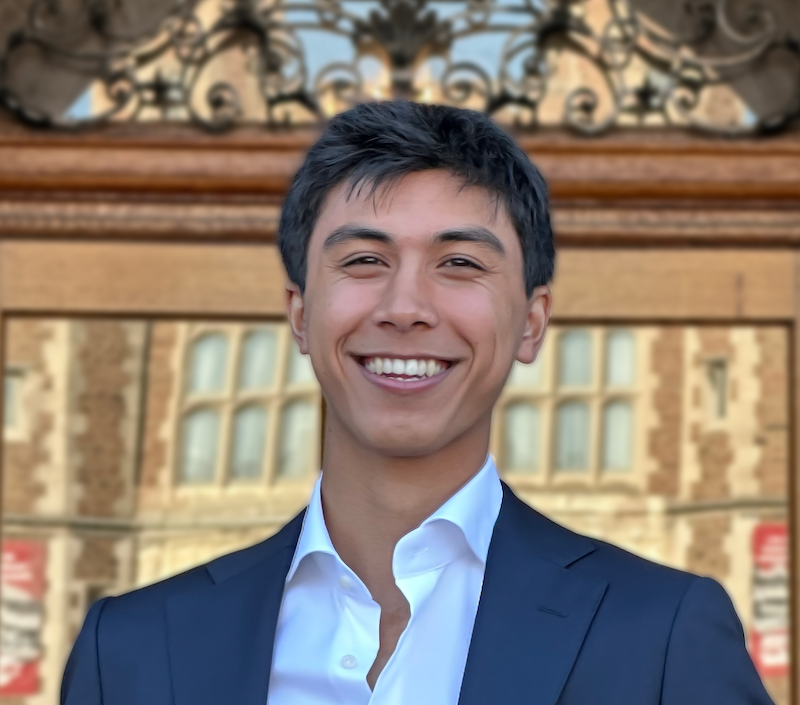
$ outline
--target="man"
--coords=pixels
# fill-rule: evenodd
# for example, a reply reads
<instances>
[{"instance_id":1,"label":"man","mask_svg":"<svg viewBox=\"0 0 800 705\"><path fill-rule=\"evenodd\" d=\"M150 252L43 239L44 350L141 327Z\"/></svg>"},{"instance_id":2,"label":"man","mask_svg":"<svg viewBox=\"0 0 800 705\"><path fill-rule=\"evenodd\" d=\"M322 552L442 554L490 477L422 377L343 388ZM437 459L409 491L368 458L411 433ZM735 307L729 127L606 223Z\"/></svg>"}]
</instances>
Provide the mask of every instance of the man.
<instances>
[{"instance_id":1,"label":"man","mask_svg":"<svg viewBox=\"0 0 800 705\"><path fill-rule=\"evenodd\" d=\"M288 318L301 351L309 354L327 403L323 471L307 510L267 541L120 598L105 598L92 607L65 671L63 705L334 705L494 705L532 703L539 705L766 705L770 703L745 648L741 627L728 597L718 583L655 565L601 542L575 535L522 504L499 479L488 450L492 410L514 362L533 363L542 345L550 314L554 255L544 181L522 151L486 117L465 110L400 102L364 105L334 118L298 173L286 200L278 237L288 276Z\"/></svg>"}]
</instances>

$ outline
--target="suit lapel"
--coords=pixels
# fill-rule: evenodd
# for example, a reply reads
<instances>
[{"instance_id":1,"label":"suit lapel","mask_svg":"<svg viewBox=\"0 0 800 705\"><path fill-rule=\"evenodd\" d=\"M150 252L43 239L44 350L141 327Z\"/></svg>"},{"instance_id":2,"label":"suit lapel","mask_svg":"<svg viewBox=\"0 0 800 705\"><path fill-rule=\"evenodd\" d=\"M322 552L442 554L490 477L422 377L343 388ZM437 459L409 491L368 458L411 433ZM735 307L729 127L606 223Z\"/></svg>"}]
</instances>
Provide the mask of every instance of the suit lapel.
<instances>
[{"instance_id":1,"label":"suit lapel","mask_svg":"<svg viewBox=\"0 0 800 705\"><path fill-rule=\"evenodd\" d=\"M594 550L593 543L554 524L525 505L504 485L504 498L488 554L483 588L463 680L459 705L534 703L538 705L555 705L564 686L595 613L608 586L604 580L579 575L567 569L570 564Z\"/></svg>"},{"instance_id":2,"label":"suit lapel","mask_svg":"<svg viewBox=\"0 0 800 705\"><path fill-rule=\"evenodd\" d=\"M276 627L284 589L285 580L302 524L302 513L275 536L263 543L217 560L206 566L214 583L201 591L174 599L167 603L169 646L175 705L216 705L220 703L235 703L239 705L266 705Z\"/></svg>"}]
</instances>

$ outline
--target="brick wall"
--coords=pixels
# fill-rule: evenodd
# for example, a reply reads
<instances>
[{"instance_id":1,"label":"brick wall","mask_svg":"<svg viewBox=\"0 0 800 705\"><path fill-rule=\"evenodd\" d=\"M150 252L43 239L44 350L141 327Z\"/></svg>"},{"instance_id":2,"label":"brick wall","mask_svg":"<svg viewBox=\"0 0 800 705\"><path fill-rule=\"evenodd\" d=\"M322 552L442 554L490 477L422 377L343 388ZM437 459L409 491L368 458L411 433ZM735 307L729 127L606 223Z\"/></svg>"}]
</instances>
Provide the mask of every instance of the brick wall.
<instances>
[{"instance_id":1,"label":"brick wall","mask_svg":"<svg viewBox=\"0 0 800 705\"><path fill-rule=\"evenodd\" d=\"M165 480L165 470L169 465L168 431L164 426L170 416L170 404L174 395L178 381L174 363L179 341L179 324L172 322L154 322L151 326L148 362L147 408L145 417L144 444L138 491L140 508L145 509L158 502L159 494L158 490L163 487Z\"/></svg>"},{"instance_id":2,"label":"brick wall","mask_svg":"<svg viewBox=\"0 0 800 705\"><path fill-rule=\"evenodd\" d=\"M761 495L768 497L786 497L788 490L788 426L789 400L788 396L789 384L788 367L789 359L787 331L782 328L770 327L757 329L756 334L760 349L761 361L757 371L761 388L761 394L757 408L759 431L756 441L761 447L761 457L756 470Z\"/></svg>"},{"instance_id":3,"label":"brick wall","mask_svg":"<svg viewBox=\"0 0 800 705\"><path fill-rule=\"evenodd\" d=\"M648 442L648 451L651 458L655 461L657 469L648 476L648 491L656 495L673 497L678 493L680 473L683 378L683 329L676 327L662 327L652 347L651 365L653 374L658 378L658 385L654 394L653 404L657 412L658 425L650 431Z\"/></svg>"},{"instance_id":4,"label":"brick wall","mask_svg":"<svg viewBox=\"0 0 800 705\"><path fill-rule=\"evenodd\" d=\"M699 477L690 487L690 498L701 501L719 500L730 496L729 471L734 456L728 429L714 429L701 422L692 424L690 431L691 442L695 445L700 472ZM709 404L704 389L705 377L704 366L707 360L713 358L725 358L730 369L735 361L735 350L731 344L729 328L697 328L700 345L700 349L693 362L700 371L698 384L691 389L690 396L693 406L701 408ZM736 395L730 392L729 406L736 404Z\"/></svg>"},{"instance_id":5,"label":"brick wall","mask_svg":"<svg viewBox=\"0 0 800 705\"><path fill-rule=\"evenodd\" d=\"M76 512L80 515L95 517L131 516L134 508L132 501L124 501L133 494L133 462L136 448L132 446L137 437L130 427L138 425L139 413L136 402L137 396L125 393L138 387L141 377L139 373L142 351L132 339L130 327L143 325L103 320L74 322L76 330L75 368L74 372L75 384L72 415L79 422L73 440L74 479L76 488Z\"/></svg>"}]
</instances>

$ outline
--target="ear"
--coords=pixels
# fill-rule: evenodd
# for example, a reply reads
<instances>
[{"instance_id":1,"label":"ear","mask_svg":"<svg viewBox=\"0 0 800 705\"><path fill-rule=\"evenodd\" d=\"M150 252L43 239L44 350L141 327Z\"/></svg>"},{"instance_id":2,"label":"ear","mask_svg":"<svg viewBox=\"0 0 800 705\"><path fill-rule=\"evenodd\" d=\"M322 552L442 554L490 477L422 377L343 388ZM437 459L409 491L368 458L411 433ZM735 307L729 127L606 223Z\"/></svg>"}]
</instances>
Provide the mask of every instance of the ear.
<instances>
[{"instance_id":1,"label":"ear","mask_svg":"<svg viewBox=\"0 0 800 705\"><path fill-rule=\"evenodd\" d=\"M532 363L536 358L543 344L550 318L552 298L550 287L545 285L536 287L527 303L527 313L525 330L516 355L516 360L526 364Z\"/></svg>"},{"instance_id":2,"label":"ear","mask_svg":"<svg viewBox=\"0 0 800 705\"><path fill-rule=\"evenodd\" d=\"M287 317L294 337L302 354L308 354L308 349L307 332L305 322L305 308L303 295L298 286L292 282L288 282L286 286L287 302Z\"/></svg>"}]
</instances>

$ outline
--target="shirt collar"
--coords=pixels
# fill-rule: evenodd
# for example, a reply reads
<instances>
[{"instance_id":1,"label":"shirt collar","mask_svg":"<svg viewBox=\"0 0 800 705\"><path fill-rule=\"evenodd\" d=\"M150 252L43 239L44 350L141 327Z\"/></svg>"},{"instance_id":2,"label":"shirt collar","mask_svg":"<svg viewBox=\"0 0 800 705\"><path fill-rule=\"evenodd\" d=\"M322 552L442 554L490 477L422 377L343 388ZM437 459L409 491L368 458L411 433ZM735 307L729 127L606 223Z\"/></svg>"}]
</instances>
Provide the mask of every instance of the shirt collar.
<instances>
[{"instance_id":1,"label":"shirt collar","mask_svg":"<svg viewBox=\"0 0 800 705\"><path fill-rule=\"evenodd\" d=\"M489 455L480 470L463 486L417 528L399 542L397 551L401 549L401 544L409 545L405 539L436 522L446 522L458 528L474 556L485 564L495 523L499 514L503 494L493 457ZM328 554L341 561L332 543L324 519L320 493L321 475L315 484L292 562L286 578L287 583L292 579L304 558L312 554Z\"/></svg>"}]
</instances>

